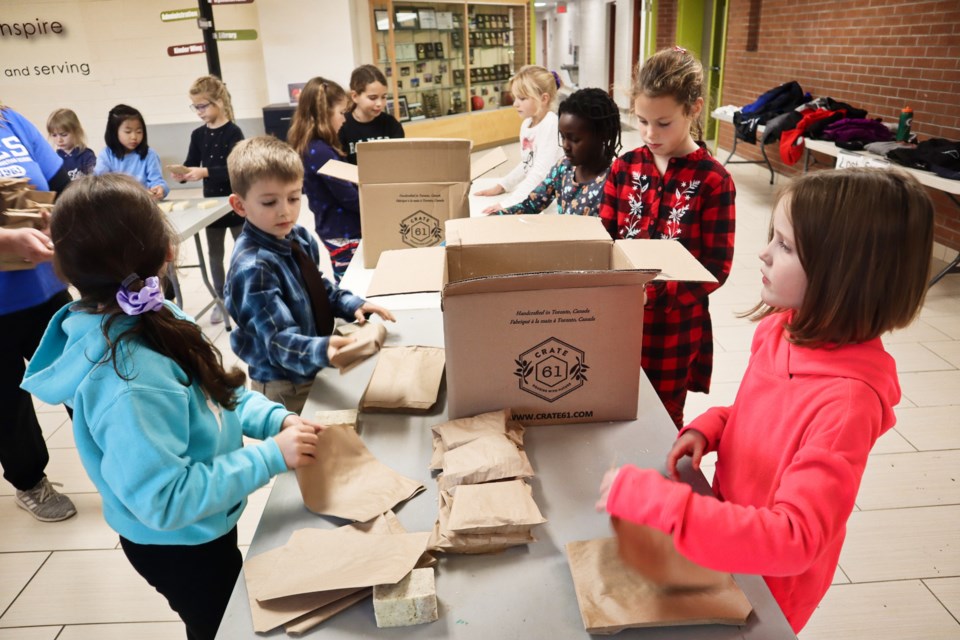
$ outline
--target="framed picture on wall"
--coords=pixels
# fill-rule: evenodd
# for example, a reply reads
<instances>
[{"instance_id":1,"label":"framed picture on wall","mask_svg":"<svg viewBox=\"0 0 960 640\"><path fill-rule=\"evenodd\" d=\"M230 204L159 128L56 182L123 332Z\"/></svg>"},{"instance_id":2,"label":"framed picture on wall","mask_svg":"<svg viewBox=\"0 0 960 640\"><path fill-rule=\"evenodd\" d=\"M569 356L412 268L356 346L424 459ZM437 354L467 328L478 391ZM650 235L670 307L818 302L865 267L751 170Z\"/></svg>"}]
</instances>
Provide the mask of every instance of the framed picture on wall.
<instances>
[{"instance_id":1,"label":"framed picture on wall","mask_svg":"<svg viewBox=\"0 0 960 640\"><path fill-rule=\"evenodd\" d=\"M389 16L388 11L384 10L374 10L375 17L376 31L389 31Z\"/></svg>"},{"instance_id":2,"label":"framed picture on wall","mask_svg":"<svg viewBox=\"0 0 960 640\"><path fill-rule=\"evenodd\" d=\"M417 10L416 8L408 7L397 7L394 14L395 22L395 29L419 29L419 20Z\"/></svg>"},{"instance_id":3,"label":"framed picture on wall","mask_svg":"<svg viewBox=\"0 0 960 640\"><path fill-rule=\"evenodd\" d=\"M434 9L419 8L417 10L420 29L437 29L437 17Z\"/></svg>"},{"instance_id":4,"label":"framed picture on wall","mask_svg":"<svg viewBox=\"0 0 960 640\"><path fill-rule=\"evenodd\" d=\"M401 122L405 122L410 120L410 117L408 109L408 105L406 96L398 96L397 102L398 112L396 116L397 120Z\"/></svg>"}]
</instances>

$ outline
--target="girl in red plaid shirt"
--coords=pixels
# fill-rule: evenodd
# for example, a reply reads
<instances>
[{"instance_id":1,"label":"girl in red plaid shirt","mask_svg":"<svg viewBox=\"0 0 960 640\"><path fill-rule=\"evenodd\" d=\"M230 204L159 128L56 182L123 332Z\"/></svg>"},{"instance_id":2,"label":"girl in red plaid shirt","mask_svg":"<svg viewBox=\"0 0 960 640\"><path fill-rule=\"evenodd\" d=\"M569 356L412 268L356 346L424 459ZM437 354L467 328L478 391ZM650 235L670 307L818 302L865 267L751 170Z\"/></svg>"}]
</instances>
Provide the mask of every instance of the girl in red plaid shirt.
<instances>
[{"instance_id":1,"label":"girl in red plaid shirt","mask_svg":"<svg viewBox=\"0 0 960 640\"><path fill-rule=\"evenodd\" d=\"M704 107L702 65L685 50L678 47L658 52L638 68L630 95L644 145L614 160L605 187L599 215L613 238L673 239L681 243L717 278L718 283L659 283L648 287L644 318L642 366L678 428L683 427L683 409L688 391L709 392L713 358L712 328L708 308L708 294L723 284L729 275L733 259L735 220L735 191L733 180L720 163L710 155L703 144L700 118Z\"/></svg>"}]
</instances>

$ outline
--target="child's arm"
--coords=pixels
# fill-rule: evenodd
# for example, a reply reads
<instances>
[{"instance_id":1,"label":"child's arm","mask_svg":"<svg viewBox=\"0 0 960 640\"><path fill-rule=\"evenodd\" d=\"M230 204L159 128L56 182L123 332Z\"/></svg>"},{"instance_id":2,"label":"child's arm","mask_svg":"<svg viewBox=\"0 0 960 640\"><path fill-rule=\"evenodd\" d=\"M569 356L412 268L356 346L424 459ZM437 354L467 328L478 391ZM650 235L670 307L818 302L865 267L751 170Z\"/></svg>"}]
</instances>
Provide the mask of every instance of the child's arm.
<instances>
[{"instance_id":1,"label":"child's arm","mask_svg":"<svg viewBox=\"0 0 960 640\"><path fill-rule=\"evenodd\" d=\"M106 173L115 172L117 169L114 162L116 158L109 148L105 147L97 157L94 171L95 175L101 175Z\"/></svg>"},{"instance_id":2,"label":"child's arm","mask_svg":"<svg viewBox=\"0 0 960 640\"><path fill-rule=\"evenodd\" d=\"M85 150L80 159L80 171L85 175L92 175L95 171L97 161L97 157L93 150L89 148Z\"/></svg>"},{"instance_id":3,"label":"child's arm","mask_svg":"<svg viewBox=\"0 0 960 640\"><path fill-rule=\"evenodd\" d=\"M313 179L317 179L328 188L333 198L340 207L346 211L359 214L359 194L357 185L349 182L328 176L318 175L317 171L330 160L341 160L334 150L326 144L311 144L305 156L305 171Z\"/></svg>"},{"instance_id":4,"label":"child's arm","mask_svg":"<svg viewBox=\"0 0 960 640\"><path fill-rule=\"evenodd\" d=\"M857 389L845 389L838 396L847 395L822 411L821 422L810 427L805 440L782 475L770 508L742 505L694 493L689 485L668 480L655 470L624 466L613 482L606 505L609 514L637 523L652 526L672 536L677 550L696 563L714 570L774 576L798 575L808 569L827 545L841 535L852 509L869 452L881 430L879 416L872 418L848 409L853 406L876 406L876 393L864 385ZM750 452L742 452L744 463L749 463Z\"/></svg>"},{"instance_id":5,"label":"child's arm","mask_svg":"<svg viewBox=\"0 0 960 640\"><path fill-rule=\"evenodd\" d=\"M513 215L527 213L532 214L541 212L555 201L561 187L564 174L568 171L565 161L561 161L553 166L548 174L544 179L523 201L510 207L502 208L498 205L494 205L484 210L485 214L497 213L501 215Z\"/></svg>"},{"instance_id":6,"label":"child's arm","mask_svg":"<svg viewBox=\"0 0 960 640\"><path fill-rule=\"evenodd\" d=\"M153 149L149 149L145 160L145 186L160 200L169 193L169 187L163 177L159 157Z\"/></svg>"},{"instance_id":7,"label":"child's arm","mask_svg":"<svg viewBox=\"0 0 960 640\"><path fill-rule=\"evenodd\" d=\"M529 193L547 176L551 169L562 157L562 152L558 142L557 117L549 113L536 128L536 132L533 142L533 164L524 172L521 180L510 188L511 194L505 203L509 206L515 204Z\"/></svg>"},{"instance_id":8,"label":"child's arm","mask_svg":"<svg viewBox=\"0 0 960 640\"><path fill-rule=\"evenodd\" d=\"M273 439L247 445L217 456L207 462L194 461L187 454L192 434L190 420L183 418L194 414L189 388L176 386L163 388L129 387L118 396L99 421L90 425L90 433L97 447L103 454L99 470L104 480L123 504L143 524L155 530L174 530L187 526L239 503L248 495L268 482L271 477L288 469L282 451ZM145 429L144 420L164 420L163 428Z\"/></svg>"},{"instance_id":9,"label":"child's arm","mask_svg":"<svg viewBox=\"0 0 960 640\"><path fill-rule=\"evenodd\" d=\"M183 166L191 170L185 173L172 173L173 178L181 183L195 181L204 179L203 172L200 166L202 161L201 142L204 127L200 127L192 132L187 155L184 161Z\"/></svg>"},{"instance_id":10,"label":"child's arm","mask_svg":"<svg viewBox=\"0 0 960 640\"><path fill-rule=\"evenodd\" d=\"M616 157L612 164L607 179L604 183L602 198L599 209L599 216L602 223L609 234L615 240L619 238L618 192L625 173L621 159Z\"/></svg>"}]
</instances>

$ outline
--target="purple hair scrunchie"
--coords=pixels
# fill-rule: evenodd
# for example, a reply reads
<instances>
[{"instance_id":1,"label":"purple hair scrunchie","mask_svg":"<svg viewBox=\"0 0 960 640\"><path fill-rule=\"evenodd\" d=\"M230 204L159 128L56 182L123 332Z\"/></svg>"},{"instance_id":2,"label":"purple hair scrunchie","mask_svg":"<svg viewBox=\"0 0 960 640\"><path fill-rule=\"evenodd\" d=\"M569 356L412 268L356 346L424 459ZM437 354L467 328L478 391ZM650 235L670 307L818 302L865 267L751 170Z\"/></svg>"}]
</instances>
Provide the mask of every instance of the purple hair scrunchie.
<instances>
[{"instance_id":1,"label":"purple hair scrunchie","mask_svg":"<svg viewBox=\"0 0 960 640\"><path fill-rule=\"evenodd\" d=\"M135 316L146 312L159 310L163 305L165 298L159 282L159 278L155 276L149 277L144 280L144 285L139 291L133 292L128 289L129 285L140 278L137 274L130 274L123 282L117 292L116 297L119 306L126 315Z\"/></svg>"}]
</instances>

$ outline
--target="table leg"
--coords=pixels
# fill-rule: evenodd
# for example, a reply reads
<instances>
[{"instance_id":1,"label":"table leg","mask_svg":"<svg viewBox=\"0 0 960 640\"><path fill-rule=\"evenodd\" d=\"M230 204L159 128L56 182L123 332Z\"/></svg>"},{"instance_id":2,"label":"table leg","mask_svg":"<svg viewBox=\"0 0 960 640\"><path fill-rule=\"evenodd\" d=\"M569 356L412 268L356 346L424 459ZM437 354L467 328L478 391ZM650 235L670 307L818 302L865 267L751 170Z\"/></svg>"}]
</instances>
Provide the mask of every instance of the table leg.
<instances>
[{"instance_id":1,"label":"table leg","mask_svg":"<svg viewBox=\"0 0 960 640\"><path fill-rule=\"evenodd\" d=\"M202 281L212 296L213 302L198 313L197 318L211 306L216 305L220 308L226 330L231 332L232 328L229 314L226 309L220 294L214 288L208 277L204 253L199 234L194 235L198 258L198 265Z\"/></svg>"},{"instance_id":2,"label":"table leg","mask_svg":"<svg viewBox=\"0 0 960 640\"><path fill-rule=\"evenodd\" d=\"M761 141L760 146L760 150L767 167L770 173L770 184L773 185L774 183L774 171L765 150L765 146Z\"/></svg>"},{"instance_id":3,"label":"table leg","mask_svg":"<svg viewBox=\"0 0 960 640\"><path fill-rule=\"evenodd\" d=\"M944 269L934 276L928 284L928 288L930 288L946 275L960 272L960 251ZM948 193L946 194L957 207L960 208L960 201L952 194Z\"/></svg>"}]
</instances>

